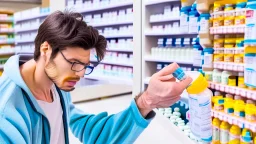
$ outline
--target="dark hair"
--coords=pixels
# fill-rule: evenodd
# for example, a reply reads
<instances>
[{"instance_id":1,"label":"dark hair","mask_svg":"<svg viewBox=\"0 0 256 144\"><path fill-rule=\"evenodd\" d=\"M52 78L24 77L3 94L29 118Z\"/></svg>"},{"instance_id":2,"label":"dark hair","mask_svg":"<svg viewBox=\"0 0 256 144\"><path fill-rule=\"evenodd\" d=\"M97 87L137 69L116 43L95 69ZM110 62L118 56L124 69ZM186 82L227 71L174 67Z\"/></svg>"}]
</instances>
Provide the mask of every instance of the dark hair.
<instances>
[{"instance_id":1,"label":"dark hair","mask_svg":"<svg viewBox=\"0 0 256 144\"><path fill-rule=\"evenodd\" d=\"M96 50L97 56L99 60L102 60L104 57L106 49L106 43L107 45L106 39L101 34L100 36L98 30L92 27L93 26L88 26L83 20L83 16L79 13L72 12L65 10L64 12L58 11L55 12L48 16L45 20L40 26L38 30L38 33L35 39L35 47L34 58L37 62L40 56L40 48L41 44L47 41L52 48L52 53L51 58L55 57L59 51L63 50L67 47L80 47L86 50L93 48L97 49Z\"/></svg>"}]
</instances>

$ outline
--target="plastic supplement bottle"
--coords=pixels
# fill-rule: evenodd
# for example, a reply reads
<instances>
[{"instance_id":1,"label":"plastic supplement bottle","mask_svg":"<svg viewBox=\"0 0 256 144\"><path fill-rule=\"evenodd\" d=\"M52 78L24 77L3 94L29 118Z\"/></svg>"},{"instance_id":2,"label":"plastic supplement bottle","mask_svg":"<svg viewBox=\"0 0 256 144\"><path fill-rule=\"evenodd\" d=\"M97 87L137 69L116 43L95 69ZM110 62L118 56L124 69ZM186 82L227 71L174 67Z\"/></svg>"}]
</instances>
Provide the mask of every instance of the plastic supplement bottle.
<instances>
[{"instance_id":1,"label":"plastic supplement bottle","mask_svg":"<svg viewBox=\"0 0 256 144\"><path fill-rule=\"evenodd\" d=\"M220 142L220 120L218 118L214 118L213 121L213 138L212 143L215 144L219 144Z\"/></svg>"},{"instance_id":2,"label":"plastic supplement bottle","mask_svg":"<svg viewBox=\"0 0 256 144\"><path fill-rule=\"evenodd\" d=\"M212 129L211 108L211 98L213 95L211 91L207 88L208 84L206 80L201 73L196 71L192 71L186 72L186 74L184 72L181 68L178 68L173 74L174 77L181 81L185 79L187 75L191 77L193 80L191 84L187 87L187 90L189 98L189 103L190 111L189 109L190 117L190 122L191 131L195 136L200 138L202 140L207 143L212 141Z\"/></svg>"},{"instance_id":3,"label":"plastic supplement bottle","mask_svg":"<svg viewBox=\"0 0 256 144\"><path fill-rule=\"evenodd\" d=\"M220 126L220 144L228 144L229 140L229 131L230 125L226 122L223 121Z\"/></svg>"}]
</instances>

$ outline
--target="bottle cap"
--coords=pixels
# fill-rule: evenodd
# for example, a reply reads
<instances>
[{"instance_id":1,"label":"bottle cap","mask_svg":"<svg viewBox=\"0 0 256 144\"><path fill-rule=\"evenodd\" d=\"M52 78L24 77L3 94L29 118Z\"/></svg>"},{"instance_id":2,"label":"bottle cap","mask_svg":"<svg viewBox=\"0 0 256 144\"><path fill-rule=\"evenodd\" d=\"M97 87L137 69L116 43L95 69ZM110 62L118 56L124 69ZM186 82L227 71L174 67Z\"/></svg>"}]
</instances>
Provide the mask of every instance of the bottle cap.
<instances>
[{"instance_id":1,"label":"bottle cap","mask_svg":"<svg viewBox=\"0 0 256 144\"><path fill-rule=\"evenodd\" d=\"M174 71L173 76L179 80L183 80L187 77L186 76L183 70L179 67L180 68L178 68Z\"/></svg>"}]
</instances>

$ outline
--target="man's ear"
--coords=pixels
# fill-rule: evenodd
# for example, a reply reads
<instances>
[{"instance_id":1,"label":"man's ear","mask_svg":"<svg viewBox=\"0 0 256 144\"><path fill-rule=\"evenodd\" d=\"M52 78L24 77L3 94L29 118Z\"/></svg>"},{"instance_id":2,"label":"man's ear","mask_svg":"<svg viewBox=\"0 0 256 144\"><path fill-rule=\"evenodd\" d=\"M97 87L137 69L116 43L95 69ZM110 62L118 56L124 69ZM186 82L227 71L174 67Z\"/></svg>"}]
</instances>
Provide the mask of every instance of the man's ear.
<instances>
[{"instance_id":1,"label":"man's ear","mask_svg":"<svg viewBox=\"0 0 256 144\"><path fill-rule=\"evenodd\" d=\"M41 44L40 49L41 56L51 56L52 50L52 49L48 42L46 40L45 42Z\"/></svg>"}]
</instances>

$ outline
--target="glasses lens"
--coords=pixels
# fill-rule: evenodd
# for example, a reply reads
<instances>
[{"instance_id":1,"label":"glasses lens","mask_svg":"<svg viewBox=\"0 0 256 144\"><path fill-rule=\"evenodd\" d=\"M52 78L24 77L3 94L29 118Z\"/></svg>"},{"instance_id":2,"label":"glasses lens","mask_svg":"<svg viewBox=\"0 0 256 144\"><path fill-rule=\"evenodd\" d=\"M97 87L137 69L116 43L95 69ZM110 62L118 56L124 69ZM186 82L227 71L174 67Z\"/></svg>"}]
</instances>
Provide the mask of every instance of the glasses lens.
<instances>
[{"instance_id":1,"label":"glasses lens","mask_svg":"<svg viewBox=\"0 0 256 144\"><path fill-rule=\"evenodd\" d=\"M92 73L93 69L92 67L86 67L85 71L85 75L88 75Z\"/></svg>"},{"instance_id":2,"label":"glasses lens","mask_svg":"<svg viewBox=\"0 0 256 144\"><path fill-rule=\"evenodd\" d=\"M74 63L72 67L72 70L77 71L82 71L84 69L84 65L83 64L75 63Z\"/></svg>"}]
</instances>

